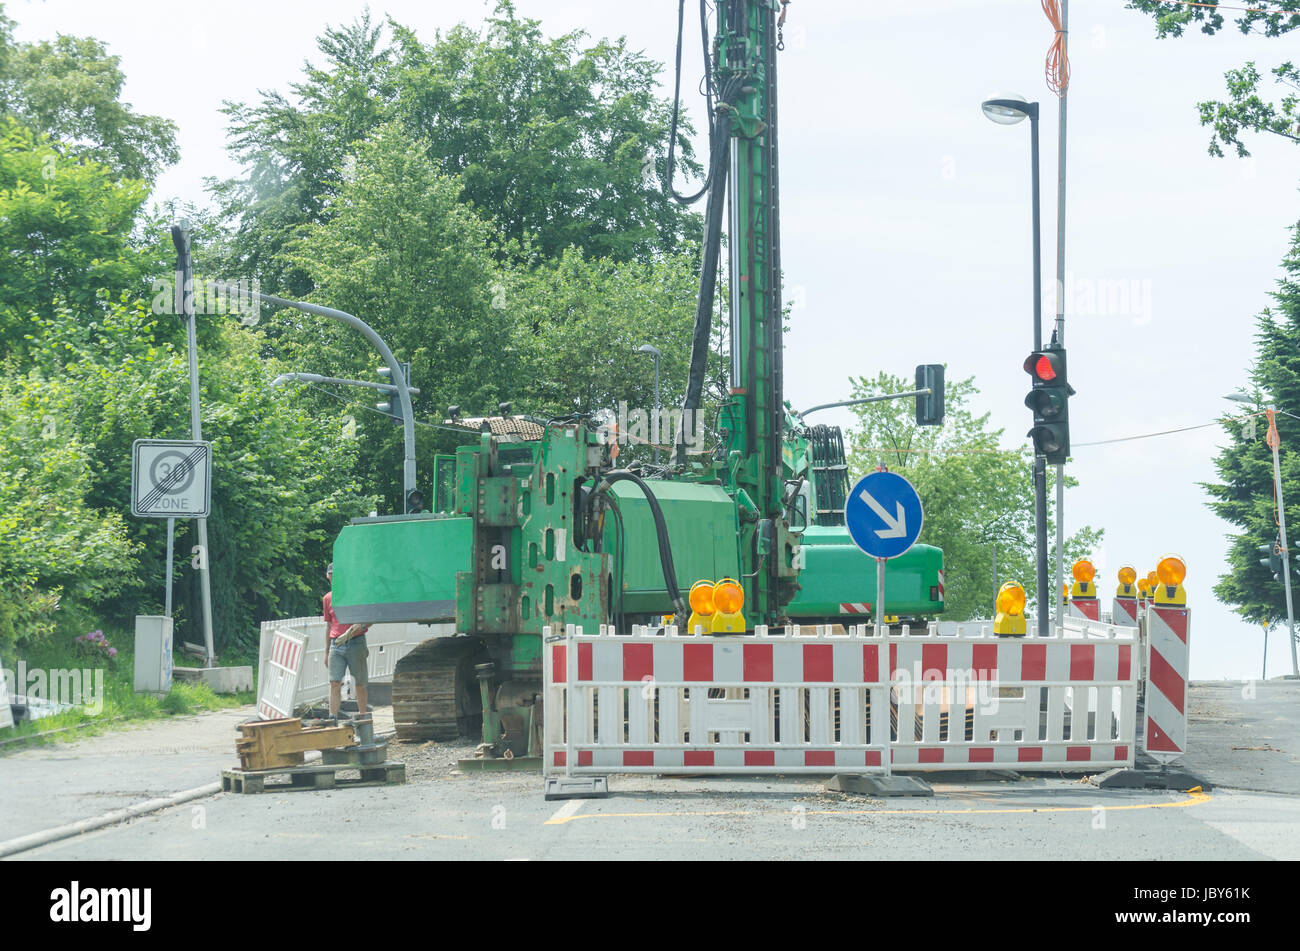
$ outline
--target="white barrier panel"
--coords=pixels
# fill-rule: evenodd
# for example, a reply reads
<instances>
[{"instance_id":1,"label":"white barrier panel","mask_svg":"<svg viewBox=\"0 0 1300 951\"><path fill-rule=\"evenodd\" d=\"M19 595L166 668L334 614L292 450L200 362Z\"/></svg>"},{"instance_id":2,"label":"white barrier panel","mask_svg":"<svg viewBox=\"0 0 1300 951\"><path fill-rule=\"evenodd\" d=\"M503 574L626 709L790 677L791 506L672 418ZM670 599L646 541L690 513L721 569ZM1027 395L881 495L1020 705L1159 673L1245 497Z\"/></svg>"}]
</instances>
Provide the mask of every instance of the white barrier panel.
<instances>
[{"instance_id":1,"label":"white barrier panel","mask_svg":"<svg viewBox=\"0 0 1300 951\"><path fill-rule=\"evenodd\" d=\"M10 698L8 692L8 682L2 660L0 663L0 729L8 728L14 726L10 704Z\"/></svg>"},{"instance_id":2,"label":"white barrier panel","mask_svg":"<svg viewBox=\"0 0 1300 951\"><path fill-rule=\"evenodd\" d=\"M291 718L294 711L294 701L300 672L304 658L304 638L289 631L276 629L271 639L268 654L261 666L261 676L258 686L258 714L265 720Z\"/></svg>"},{"instance_id":3,"label":"white barrier panel","mask_svg":"<svg viewBox=\"0 0 1300 951\"><path fill-rule=\"evenodd\" d=\"M261 626L259 676L259 693L267 670L266 660L278 631L285 631L303 640L304 652L291 709L324 702L328 699L329 680L326 659L327 626L320 615L263 622ZM366 666L371 683L391 681L398 660L420 643L433 637L450 636L456 632L453 624L383 623L371 626L366 638L369 654ZM350 672L344 677L343 698L354 699L355 693Z\"/></svg>"},{"instance_id":4,"label":"white barrier panel","mask_svg":"<svg viewBox=\"0 0 1300 951\"><path fill-rule=\"evenodd\" d=\"M1102 769L1133 764L1137 676L1133 634L1091 621L1088 628L1107 627L1106 638L1068 629L1064 638L993 637L980 635L888 638L891 668L892 768L906 771L980 768L991 765L1023 771L1042 770Z\"/></svg>"},{"instance_id":5,"label":"white barrier panel","mask_svg":"<svg viewBox=\"0 0 1300 951\"><path fill-rule=\"evenodd\" d=\"M928 634L875 637L870 627L858 627L848 634L785 634L702 638L650 633L585 635L571 627L544 639L544 678L548 711L544 755L546 773L675 772L709 773L930 771L1001 766L1022 771L1096 770L1133 765L1137 686L1136 633L1131 630L1080 620L1090 628L1059 638L1012 638L962 632L957 624L946 634L935 624Z\"/></svg>"},{"instance_id":6,"label":"white barrier panel","mask_svg":"<svg viewBox=\"0 0 1300 951\"><path fill-rule=\"evenodd\" d=\"M1152 603L1148 608L1146 629L1147 637L1147 665L1144 713L1146 720L1144 735L1144 751L1159 762L1168 763L1180 758L1187 750L1187 691L1189 648L1189 612L1185 607L1165 606Z\"/></svg>"},{"instance_id":7,"label":"white barrier panel","mask_svg":"<svg viewBox=\"0 0 1300 951\"><path fill-rule=\"evenodd\" d=\"M678 636L674 627L664 634L614 635L609 627L597 635L584 635L569 625L565 633L547 635L544 645L545 706L545 733L544 768L547 773L669 772L712 773L888 773L887 734L881 716L872 727L871 709L885 710L888 693L886 658L878 640L857 635L801 634L743 637Z\"/></svg>"}]
</instances>

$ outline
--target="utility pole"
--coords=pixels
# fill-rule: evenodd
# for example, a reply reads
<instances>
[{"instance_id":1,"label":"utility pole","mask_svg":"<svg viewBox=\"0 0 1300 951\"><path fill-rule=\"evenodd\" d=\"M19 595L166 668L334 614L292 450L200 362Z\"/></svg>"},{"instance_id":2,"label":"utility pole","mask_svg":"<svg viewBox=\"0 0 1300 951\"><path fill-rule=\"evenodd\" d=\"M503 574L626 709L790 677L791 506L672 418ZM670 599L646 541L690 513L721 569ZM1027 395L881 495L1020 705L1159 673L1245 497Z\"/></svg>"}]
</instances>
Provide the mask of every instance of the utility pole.
<instances>
[{"instance_id":1,"label":"utility pole","mask_svg":"<svg viewBox=\"0 0 1300 951\"><path fill-rule=\"evenodd\" d=\"M1266 409L1269 426L1266 441L1272 451L1276 498L1282 556L1282 562L1287 611L1290 646L1293 664L1293 674L1300 676L1300 666L1297 662L1297 652L1291 582L1289 568L1289 555L1279 458L1280 436L1276 428L1275 407L1271 406Z\"/></svg>"},{"instance_id":2,"label":"utility pole","mask_svg":"<svg viewBox=\"0 0 1300 951\"><path fill-rule=\"evenodd\" d=\"M193 273L191 249L191 232L187 223L172 228L172 238L178 254L176 300L182 304L182 311L186 320L188 353L191 424L191 439L196 442L202 441L195 316L193 296ZM206 518L197 518L197 527L202 609L207 667L215 667L215 653L211 606L210 559ZM173 521L169 519L169 551L168 566L170 575L171 553L170 534ZM167 596L170 603L170 582Z\"/></svg>"},{"instance_id":3,"label":"utility pole","mask_svg":"<svg viewBox=\"0 0 1300 951\"><path fill-rule=\"evenodd\" d=\"M1055 334L1058 347L1064 348L1065 274L1066 169L1067 165L1067 85L1059 92L1057 247L1056 323ZM1055 593L1062 590L1064 582L1064 465L1056 465L1056 503L1055 508L1056 532L1055 580L1052 597L1056 607L1056 628L1059 635L1063 630L1064 605ZM1061 55L1063 64L1068 62L1068 0L1061 0Z\"/></svg>"}]
</instances>

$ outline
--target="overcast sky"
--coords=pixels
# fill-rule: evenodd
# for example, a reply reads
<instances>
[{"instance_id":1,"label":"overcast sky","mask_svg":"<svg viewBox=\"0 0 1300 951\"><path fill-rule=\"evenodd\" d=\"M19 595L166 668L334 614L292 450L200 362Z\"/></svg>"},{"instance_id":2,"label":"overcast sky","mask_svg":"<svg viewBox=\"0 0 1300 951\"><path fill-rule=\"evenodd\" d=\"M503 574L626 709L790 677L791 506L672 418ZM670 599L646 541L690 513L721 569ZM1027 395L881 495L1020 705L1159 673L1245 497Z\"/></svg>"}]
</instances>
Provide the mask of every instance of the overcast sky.
<instances>
[{"instance_id":1,"label":"overcast sky","mask_svg":"<svg viewBox=\"0 0 1300 951\"><path fill-rule=\"evenodd\" d=\"M1056 106L1042 72L1052 33L1037 0L822 0L792 3L780 71L782 246L788 298L798 301L786 353L786 395L799 407L847 397L847 377L885 370L908 377L917 363L946 362L949 379L976 377L980 407L1006 430L1005 445L1019 445L1029 424L1022 362L1032 343L1028 126L992 125L979 110L989 94L1018 93L1043 102L1044 269L1048 294L1055 269ZM1069 103L1066 341L1070 352L1072 441L1076 444L1204 424L1231 407L1222 397L1247 382L1254 315L1269 303L1299 210L1300 150L1280 140L1252 142L1253 159L1210 159L1195 103L1222 95L1224 72L1254 58L1262 71L1294 55L1294 40L1224 34L1157 41L1151 20L1113 0L1074 0L1070 9L1072 81ZM249 101L261 90L287 90L326 25L349 22L365 8L352 0L231 0L221 3L10 1L5 7L23 41L67 33L96 36L121 58L133 107L177 121L182 161L162 177L155 197L204 201L203 178L235 173L225 149L222 99ZM1212 460L1223 431L1214 428L1077 450L1068 471L1081 483L1066 494L1066 525L1105 527L1099 588L1108 598L1118 566L1131 561L1143 573L1170 550L1187 558L1194 678L1259 677L1264 636L1215 600L1210 589L1224 570L1229 526L1211 515L1198 483L1216 480ZM677 4L669 0L641 3L517 0L517 8L552 34L582 28L595 37L620 36L665 64L672 60ZM371 5L429 40L458 21L481 23L489 5L392 0ZM1284 631L1270 636L1269 676L1290 671ZM694 90L700 71L698 41L686 43L691 112L703 126Z\"/></svg>"}]
</instances>

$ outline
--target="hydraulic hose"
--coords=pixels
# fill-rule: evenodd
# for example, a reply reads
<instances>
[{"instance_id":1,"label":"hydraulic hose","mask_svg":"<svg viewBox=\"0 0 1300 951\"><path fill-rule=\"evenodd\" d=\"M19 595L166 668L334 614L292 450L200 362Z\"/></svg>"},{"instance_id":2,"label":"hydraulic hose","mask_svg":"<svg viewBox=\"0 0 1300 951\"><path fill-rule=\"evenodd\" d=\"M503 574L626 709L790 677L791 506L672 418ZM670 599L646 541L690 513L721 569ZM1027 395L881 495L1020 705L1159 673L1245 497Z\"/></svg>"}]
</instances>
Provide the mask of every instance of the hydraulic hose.
<instances>
[{"instance_id":1,"label":"hydraulic hose","mask_svg":"<svg viewBox=\"0 0 1300 951\"><path fill-rule=\"evenodd\" d=\"M597 497L605 493L615 482L628 481L638 486L645 496L655 523L660 560L667 591L677 613L682 614L687 613L687 603L682 597L677 580L666 523L660 504L653 492L644 480L628 470L610 470L602 476L602 480L588 498L587 504L589 509L594 506Z\"/></svg>"}]
</instances>

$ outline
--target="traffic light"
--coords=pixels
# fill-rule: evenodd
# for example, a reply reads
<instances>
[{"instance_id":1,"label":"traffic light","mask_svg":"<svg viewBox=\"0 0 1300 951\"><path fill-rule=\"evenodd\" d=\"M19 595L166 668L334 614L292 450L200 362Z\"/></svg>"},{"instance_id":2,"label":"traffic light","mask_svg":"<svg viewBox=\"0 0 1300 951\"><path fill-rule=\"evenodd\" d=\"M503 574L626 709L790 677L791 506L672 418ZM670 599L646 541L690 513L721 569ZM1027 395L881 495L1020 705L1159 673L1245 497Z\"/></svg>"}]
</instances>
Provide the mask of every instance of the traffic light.
<instances>
[{"instance_id":1,"label":"traffic light","mask_svg":"<svg viewBox=\"0 0 1300 951\"><path fill-rule=\"evenodd\" d=\"M1024 401L1033 413L1034 426L1028 434L1032 438L1035 454L1044 456L1049 464L1059 465L1065 462L1070 453L1068 399L1075 392L1066 380L1066 353L1062 348L1049 348L1031 353L1024 363L1024 368L1033 378L1033 388Z\"/></svg>"},{"instance_id":2,"label":"traffic light","mask_svg":"<svg viewBox=\"0 0 1300 951\"><path fill-rule=\"evenodd\" d=\"M930 393L918 395L916 399L916 424L920 426L941 425L945 416L944 401L944 365L921 365L916 368L916 390L929 389Z\"/></svg>"},{"instance_id":3,"label":"traffic light","mask_svg":"<svg viewBox=\"0 0 1300 951\"><path fill-rule=\"evenodd\" d=\"M1262 556L1259 560L1260 564L1271 571L1275 581L1280 580L1283 568L1282 561L1282 551L1279 539L1272 544L1259 546L1258 550Z\"/></svg>"},{"instance_id":4,"label":"traffic light","mask_svg":"<svg viewBox=\"0 0 1300 951\"><path fill-rule=\"evenodd\" d=\"M403 424L402 403L395 387L391 387L385 391L388 397L386 401L376 404L376 409L389 416L399 424ZM404 377L409 389L410 377L410 362L400 364ZM388 382L391 383L391 371L386 366L376 372Z\"/></svg>"}]
</instances>

